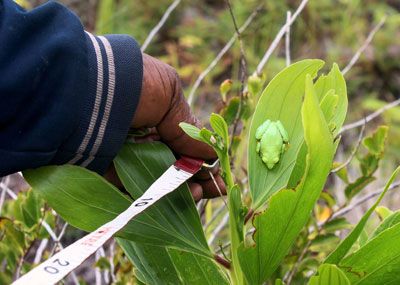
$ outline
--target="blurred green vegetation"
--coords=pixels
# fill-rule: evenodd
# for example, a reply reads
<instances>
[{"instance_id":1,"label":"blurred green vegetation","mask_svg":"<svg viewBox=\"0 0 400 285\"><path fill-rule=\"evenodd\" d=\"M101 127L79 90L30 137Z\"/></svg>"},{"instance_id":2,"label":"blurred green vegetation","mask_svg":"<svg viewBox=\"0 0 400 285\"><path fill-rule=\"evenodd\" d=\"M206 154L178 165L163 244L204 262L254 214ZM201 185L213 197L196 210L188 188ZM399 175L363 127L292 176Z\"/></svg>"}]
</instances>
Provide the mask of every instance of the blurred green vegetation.
<instances>
[{"instance_id":1,"label":"blurred green vegetation","mask_svg":"<svg viewBox=\"0 0 400 285\"><path fill-rule=\"evenodd\" d=\"M364 42L368 34L384 15L389 16L357 63L346 76L350 105L348 121L355 120L398 97L400 93L400 2L396 0L311 0L291 28L291 56L293 61L305 58L322 58L330 67L333 62L337 62L341 68L345 67L357 50ZM146 52L163 60L176 68L182 79L187 94L199 74L204 70L234 33L234 27L224 0L183 0L176 8L150 44ZM63 0L64 4L73 9L79 16L87 29L98 34L111 33L124 33L135 37L139 43L143 43L150 31L158 22L172 1L158 0L99 0L85 1ZM278 31L286 20L286 12L295 10L301 1L297 0L272 1L258 0L231 0L239 27L259 4L263 4L263 8L242 36L248 64L248 74L252 73ZM218 91L220 83L227 78L237 79L240 51L237 42L207 76L196 94L195 112L204 121L210 112L221 107ZM286 65L283 39L264 69L268 81ZM391 129L389 139L390 153L400 159L400 128L395 125ZM383 117L389 123L397 123L400 119L400 110L395 109ZM32 7L44 1L31 1Z\"/></svg>"}]
</instances>

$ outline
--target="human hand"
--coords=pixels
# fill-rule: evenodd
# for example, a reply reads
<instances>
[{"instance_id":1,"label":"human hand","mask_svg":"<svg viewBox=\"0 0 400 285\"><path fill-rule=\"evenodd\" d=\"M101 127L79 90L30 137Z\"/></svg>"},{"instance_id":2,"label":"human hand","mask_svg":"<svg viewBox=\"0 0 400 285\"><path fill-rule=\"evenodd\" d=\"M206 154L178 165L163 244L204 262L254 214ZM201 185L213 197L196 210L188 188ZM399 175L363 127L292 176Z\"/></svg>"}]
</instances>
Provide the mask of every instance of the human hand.
<instances>
[{"instance_id":1,"label":"human hand","mask_svg":"<svg viewBox=\"0 0 400 285\"><path fill-rule=\"evenodd\" d=\"M175 70L170 66L148 55L143 54L143 77L141 97L134 117L131 124L132 128L155 128L161 141L165 142L177 155L184 155L205 160L211 160L216 159L216 155L212 148L206 144L195 140L186 135L179 126L179 122L185 122L200 127L199 122L192 112L183 95L180 80ZM197 201L203 198L212 198L221 195L211 178L208 172L201 170L188 183L193 197ZM225 185L219 174L219 169L216 167L211 170L222 193L226 193ZM109 173L105 175L108 179L113 175Z\"/></svg>"}]
</instances>

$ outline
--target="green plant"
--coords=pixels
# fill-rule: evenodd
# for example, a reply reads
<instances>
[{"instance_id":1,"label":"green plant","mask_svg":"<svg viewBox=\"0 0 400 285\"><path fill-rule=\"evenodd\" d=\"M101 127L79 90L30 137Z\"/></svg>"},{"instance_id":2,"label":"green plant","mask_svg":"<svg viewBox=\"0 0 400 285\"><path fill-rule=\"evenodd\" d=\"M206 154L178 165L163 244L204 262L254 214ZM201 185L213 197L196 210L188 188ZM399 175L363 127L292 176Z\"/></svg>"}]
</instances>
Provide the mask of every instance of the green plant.
<instances>
[{"instance_id":1,"label":"green plant","mask_svg":"<svg viewBox=\"0 0 400 285\"><path fill-rule=\"evenodd\" d=\"M306 284L376 284L376 280L400 282L398 250L394 249L400 233L398 212L386 211L386 217L369 238L365 228L367 222L393 181L399 170L395 171L378 200L341 243L334 231L353 228L344 218L330 216L322 218L325 209L331 209L337 202L326 190L328 177L338 164L333 162L335 152L340 142L339 132L345 119L347 110L347 95L345 81L337 66L333 65L331 72L316 79L318 71L324 64L319 60L304 60L289 66L272 79L260 96L258 87L252 86L247 96L231 95L231 88L221 88L227 106L218 114L212 114L210 120L211 130L180 123L183 130L193 138L205 142L214 148L219 158L222 174L228 189L227 205L229 229L222 234L228 243L229 251L221 243L216 250L207 244L208 232L203 230L200 216L185 184L130 222L117 236L117 242L134 266L136 279L145 284L285 284L295 283ZM124 194L97 174L75 166L51 166L24 172L25 177L36 191L71 225L90 232L115 217L144 192L174 161L172 153L161 143L154 142L143 144L126 143L115 161L116 170L128 194ZM289 144L274 167L267 167L257 151L257 130L267 120L282 123L288 135ZM372 177L383 154L387 128L383 126L363 141L366 155L358 157L361 167L362 177ZM235 161L244 158L242 151L246 151L248 156L249 195L244 190L246 183L237 179ZM340 165L341 169L334 173L354 189L353 183L362 184L355 190L345 190L349 200L360 193L366 183L350 182L346 172L346 165ZM228 133L239 121L244 127L241 135ZM238 115L227 123L225 119L233 117L232 112ZM253 239L246 234L253 231Z\"/></svg>"}]
</instances>

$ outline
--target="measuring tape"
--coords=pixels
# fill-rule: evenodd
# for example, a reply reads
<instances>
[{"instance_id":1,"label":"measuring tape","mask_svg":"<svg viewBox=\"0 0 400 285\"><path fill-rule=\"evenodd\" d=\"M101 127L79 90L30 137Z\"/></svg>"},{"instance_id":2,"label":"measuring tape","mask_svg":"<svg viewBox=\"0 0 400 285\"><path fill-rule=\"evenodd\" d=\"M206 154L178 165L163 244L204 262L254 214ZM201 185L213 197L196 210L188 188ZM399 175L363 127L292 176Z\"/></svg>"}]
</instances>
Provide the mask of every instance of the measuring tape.
<instances>
[{"instance_id":1,"label":"measuring tape","mask_svg":"<svg viewBox=\"0 0 400 285\"><path fill-rule=\"evenodd\" d=\"M38 285L55 284L81 264L117 232L123 228L130 220L160 199L177 188L200 170L201 166L212 167L215 165L207 165L201 160L186 157L182 157L164 172L147 190L142 196L133 202L129 208L117 216L116 218L100 227L93 232L80 239L38 266L14 282L13 285L21 285L25 284L34 285Z\"/></svg>"}]
</instances>

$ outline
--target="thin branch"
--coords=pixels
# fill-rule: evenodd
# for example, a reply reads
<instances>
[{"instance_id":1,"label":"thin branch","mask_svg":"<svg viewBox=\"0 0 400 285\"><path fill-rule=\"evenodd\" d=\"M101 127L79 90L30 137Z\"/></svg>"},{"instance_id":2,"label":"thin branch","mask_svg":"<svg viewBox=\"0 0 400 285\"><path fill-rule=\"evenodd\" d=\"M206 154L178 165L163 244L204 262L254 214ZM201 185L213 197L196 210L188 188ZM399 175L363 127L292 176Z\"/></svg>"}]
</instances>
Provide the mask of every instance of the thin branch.
<instances>
[{"instance_id":1,"label":"thin branch","mask_svg":"<svg viewBox=\"0 0 400 285\"><path fill-rule=\"evenodd\" d=\"M384 191L384 187L383 187L378 190L374 192L365 195L357 200L357 201L350 205L341 209L333 214L329 220L331 220L341 216L345 215L360 205L373 198L379 195ZM388 189L388 190L392 190L400 186L400 181L395 181Z\"/></svg>"},{"instance_id":2,"label":"thin branch","mask_svg":"<svg viewBox=\"0 0 400 285\"><path fill-rule=\"evenodd\" d=\"M102 280L101 271L99 267L95 267L95 283L96 285L100 285L102 284ZM100 258L100 256L101 258L100 253L98 249L95 253L95 262L97 262Z\"/></svg>"},{"instance_id":3,"label":"thin branch","mask_svg":"<svg viewBox=\"0 0 400 285\"><path fill-rule=\"evenodd\" d=\"M207 75L217 64L225 54L232 46L238 37L236 31L234 34L224 47L223 47L214 59L208 66L199 76L196 80L192 88L189 93L187 102L191 105L193 104L194 96L195 93L198 88L203 80ZM239 33L242 34L254 19L263 6L259 5L252 13L247 19L243 25L239 28Z\"/></svg>"},{"instance_id":4,"label":"thin branch","mask_svg":"<svg viewBox=\"0 0 400 285\"><path fill-rule=\"evenodd\" d=\"M165 23L168 18L173 11L179 4L182 1L180 0L175 0L167 9L163 15L161 19L156 26L152 29L147 37L144 42L141 48L141 51L144 52L154 37L162 27Z\"/></svg>"},{"instance_id":5,"label":"thin branch","mask_svg":"<svg viewBox=\"0 0 400 285\"><path fill-rule=\"evenodd\" d=\"M362 119L352 123L343 126L339 133L340 134L344 133L344 132L349 130L355 128L359 127L371 121L376 118L383 113L388 110L399 105L400 105L400 99L399 99L387 104L381 108Z\"/></svg>"},{"instance_id":6,"label":"thin branch","mask_svg":"<svg viewBox=\"0 0 400 285\"><path fill-rule=\"evenodd\" d=\"M296 262L292 268L287 278L287 280L285 283L285 284L290 285L292 282L293 278L296 274L300 265L301 262L304 258L308 251L308 250L312 243L312 241L313 240L309 239L303 249L301 253Z\"/></svg>"},{"instance_id":7,"label":"thin branch","mask_svg":"<svg viewBox=\"0 0 400 285\"><path fill-rule=\"evenodd\" d=\"M333 173L335 173L346 167L351 162L358 150L361 144L363 138L366 125L365 119L360 132L359 135L356 146L354 148L351 154L345 162L336 168L330 171Z\"/></svg>"},{"instance_id":8,"label":"thin branch","mask_svg":"<svg viewBox=\"0 0 400 285\"><path fill-rule=\"evenodd\" d=\"M291 12L289 11L287 11L287 20L286 18L287 27L285 37L285 50L286 62L286 66L289 66L291 63L290 46L290 27L291 27L289 23L291 18Z\"/></svg>"},{"instance_id":9,"label":"thin branch","mask_svg":"<svg viewBox=\"0 0 400 285\"><path fill-rule=\"evenodd\" d=\"M1 191L0 198L0 216L1 214L2 208L5 201L6 193L6 187L8 184L9 175L5 177L1 177L0 180L0 187ZM5 180L4 184L3 184L2 180ZM5 185L5 187L1 186L4 185Z\"/></svg>"},{"instance_id":10,"label":"thin branch","mask_svg":"<svg viewBox=\"0 0 400 285\"><path fill-rule=\"evenodd\" d=\"M214 185L217 189L219 194L223 201L227 209L228 209L228 206L226 200L223 195L221 190L217 182L216 181L214 176L212 172L209 170L208 172L212 180Z\"/></svg>"},{"instance_id":11,"label":"thin branch","mask_svg":"<svg viewBox=\"0 0 400 285\"><path fill-rule=\"evenodd\" d=\"M361 55L372 41L376 33L381 29L385 22L387 18L387 16L384 16L380 21L371 31L363 44L357 51L348 64L342 71L342 74L345 75L354 65L360 57Z\"/></svg>"},{"instance_id":12,"label":"thin branch","mask_svg":"<svg viewBox=\"0 0 400 285\"><path fill-rule=\"evenodd\" d=\"M113 284L116 282L116 276L114 271L115 271L114 261L115 251L115 241L116 240L112 239L110 245L109 250L110 256L109 254L110 272L111 279Z\"/></svg>"},{"instance_id":13,"label":"thin branch","mask_svg":"<svg viewBox=\"0 0 400 285\"><path fill-rule=\"evenodd\" d=\"M256 69L257 74L261 74L264 67L266 63L278 45L280 41L287 31L288 27L290 27L304 8L308 2L308 0L303 0L288 22L285 23L281 28L274 39L261 60Z\"/></svg>"},{"instance_id":14,"label":"thin branch","mask_svg":"<svg viewBox=\"0 0 400 285\"><path fill-rule=\"evenodd\" d=\"M46 249L49 240L46 238L42 240L36 252L35 257L33 263L36 264L40 263L41 260L45 249Z\"/></svg>"},{"instance_id":15,"label":"thin branch","mask_svg":"<svg viewBox=\"0 0 400 285\"><path fill-rule=\"evenodd\" d=\"M241 34L238 28L236 21L230 1L231 0L226 0L236 32L240 47L240 61L239 76L238 76L241 83L241 86L239 92L240 99L237 113L236 113L232 130L231 142L230 146L232 146L235 135L238 125L240 121L240 116L242 112L244 96L245 82L246 77L248 72L246 59L243 42L241 36ZM229 154L231 154L231 148L229 148Z\"/></svg>"}]
</instances>

